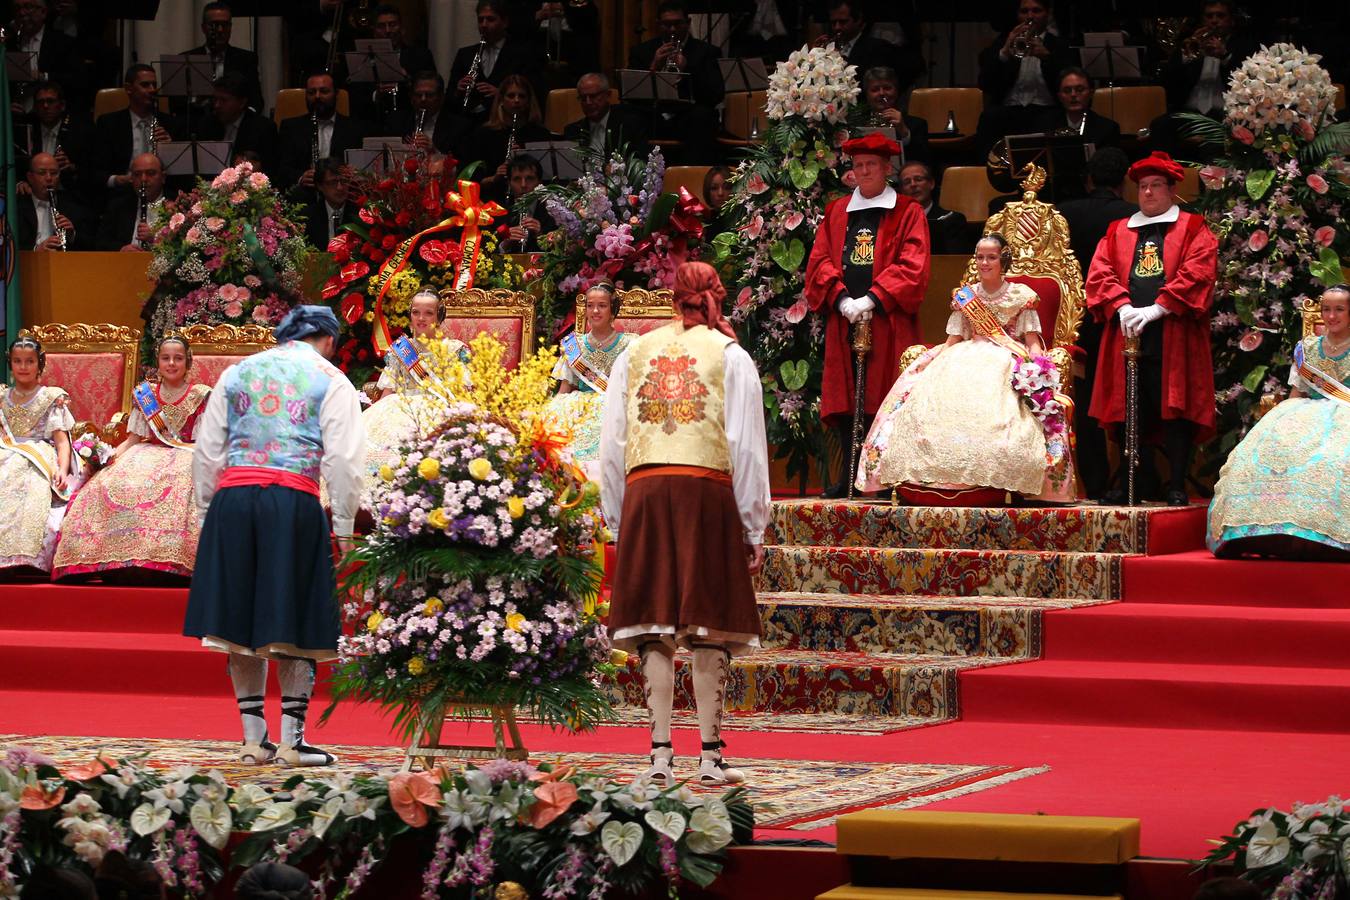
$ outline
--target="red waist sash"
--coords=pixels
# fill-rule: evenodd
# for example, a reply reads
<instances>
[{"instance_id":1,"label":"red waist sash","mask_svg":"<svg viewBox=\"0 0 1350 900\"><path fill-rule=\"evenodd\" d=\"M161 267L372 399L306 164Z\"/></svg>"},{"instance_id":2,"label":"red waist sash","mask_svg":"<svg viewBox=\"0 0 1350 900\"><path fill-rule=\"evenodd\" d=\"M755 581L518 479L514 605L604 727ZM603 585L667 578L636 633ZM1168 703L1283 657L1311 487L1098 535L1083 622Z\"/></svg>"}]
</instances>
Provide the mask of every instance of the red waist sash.
<instances>
[{"instance_id":1,"label":"red waist sash","mask_svg":"<svg viewBox=\"0 0 1350 900\"><path fill-rule=\"evenodd\" d=\"M225 470L218 485L218 489L245 486L268 486L277 485L310 494L317 498L319 494L319 486L315 480L301 474L285 470L261 467L245 466L232 466Z\"/></svg>"},{"instance_id":2,"label":"red waist sash","mask_svg":"<svg viewBox=\"0 0 1350 900\"><path fill-rule=\"evenodd\" d=\"M724 472L704 467L685 465L663 465L658 464L644 466L630 471L627 476L626 483L630 484L641 479L658 476L678 476L702 478L731 487L732 483L731 474Z\"/></svg>"}]
</instances>

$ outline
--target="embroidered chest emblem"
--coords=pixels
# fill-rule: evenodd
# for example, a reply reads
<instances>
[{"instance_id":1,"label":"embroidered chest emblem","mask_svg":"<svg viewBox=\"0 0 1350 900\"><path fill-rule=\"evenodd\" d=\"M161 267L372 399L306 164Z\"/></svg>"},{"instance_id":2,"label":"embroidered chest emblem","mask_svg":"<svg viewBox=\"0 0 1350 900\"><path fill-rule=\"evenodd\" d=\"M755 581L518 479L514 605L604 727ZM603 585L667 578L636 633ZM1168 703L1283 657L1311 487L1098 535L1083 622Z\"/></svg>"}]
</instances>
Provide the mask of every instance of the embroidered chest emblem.
<instances>
[{"instance_id":1,"label":"embroidered chest emblem","mask_svg":"<svg viewBox=\"0 0 1350 900\"><path fill-rule=\"evenodd\" d=\"M852 249L850 254L849 263L853 265L872 265L875 257L874 235L870 228L862 228L857 231L854 236Z\"/></svg>"},{"instance_id":2,"label":"embroidered chest emblem","mask_svg":"<svg viewBox=\"0 0 1350 900\"><path fill-rule=\"evenodd\" d=\"M1142 278L1153 278L1164 274L1163 264L1159 257L1157 245L1151 240L1147 240L1140 250L1134 272L1135 276Z\"/></svg>"},{"instance_id":3,"label":"embroidered chest emblem","mask_svg":"<svg viewBox=\"0 0 1350 900\"><path fill-rule=\"evenodd\" d=\"M709 393L700 380L695 369L695 360L687 355L657 356L650 361L648 372L638 391L638 420L647 424L660 424L664 433L673 434L679 426L696 422L704 416L705 400Z\"/></svg>"}]
</instances>

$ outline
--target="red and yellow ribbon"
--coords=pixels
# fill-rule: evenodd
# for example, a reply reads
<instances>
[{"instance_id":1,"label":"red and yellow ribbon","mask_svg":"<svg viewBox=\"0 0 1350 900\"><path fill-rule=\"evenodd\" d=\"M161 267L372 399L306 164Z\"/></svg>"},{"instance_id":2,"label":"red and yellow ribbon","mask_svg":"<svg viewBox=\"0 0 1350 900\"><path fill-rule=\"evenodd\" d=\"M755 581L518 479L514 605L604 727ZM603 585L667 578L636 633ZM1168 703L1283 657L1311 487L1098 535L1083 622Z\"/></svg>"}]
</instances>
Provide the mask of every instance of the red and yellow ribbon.
<instances>
[{"instance_id":1,"label":"red and yellow ribbon","mask_svg":"<svg viewBox=\"0 0 1350 900\"><path fill-rule=\"evenodd\" d=\"M446 231L455 227L462 227L460 267L455 279L455 290L465 290L472 286L481 243L479 235L481 227L489 225L492 219L505 214L506 210L493 201L483 202L480 197L480 189L478 183L462 180L458 183L458 192L448 192L444 203L451 215L436 224L405 239L382 265L374 280L378 288L373 313L374 318L372 340L377 353L382 357L393 343L383 309L385 297L394 277L406 267L419 242L428 236Z\"/></svg>"}]
</instances>

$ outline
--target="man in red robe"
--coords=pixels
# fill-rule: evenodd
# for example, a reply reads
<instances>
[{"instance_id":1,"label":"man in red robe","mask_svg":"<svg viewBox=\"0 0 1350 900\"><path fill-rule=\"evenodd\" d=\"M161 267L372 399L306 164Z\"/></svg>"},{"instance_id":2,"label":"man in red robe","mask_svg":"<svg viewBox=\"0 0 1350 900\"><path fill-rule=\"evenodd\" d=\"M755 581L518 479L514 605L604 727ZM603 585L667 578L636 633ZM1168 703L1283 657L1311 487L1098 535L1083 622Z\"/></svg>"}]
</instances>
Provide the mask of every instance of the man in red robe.
<instances>
[{"instance_id":1,"label":"man in red robe","mask_svg":"<svg viewBox=\"0 0 1350 900\"><path fill-rule=\"evenodd\" d=\"M856 185L854 192L828 204L808 261L804 297L809 307L823 315L825 322L825 348L820 415L823 423L835 429L843 449L840 473L826 488L825 497L840 497L846 490L854 408L854 356L850 341L850 324L871 321L873 349L868 353L862 415L864 434L898 373L898 360L905 348L920 341L917 314L926 292L930 269L929 231L923 208L909 197L900 195L887 183L892 157L901 152L897 143L877 133L843 143L842 150L851 156Z\"/></svg>"},{"instance_id":2,"label":"man in red robe","mask_svg":"<svg viewBox=\"0 0 1350 900\"><path fill-rule=\"evenodd\" d=\"M1201 216L1179 210L1174 191L1185 170L1167 154L1157 150L1149 157L1133 164L1128 174L1139 186L1139 213L1112 223L1095 252L1086 280L1087 309L1104 326L1097 376L1088 413L1121 440L1125 417L1125 338L1137 336L1140 341L1138 421L1141 441L1162 444L1171 471L1165 497L1170 506L1187 506L1186 482L1193 446L1213 436L1216 416L1210 342L1210 312L1217 272L1217 241ZM1140 467L1145 495L1156 486L1157 479L1150 461ZM1119 504L1125 496L1118 487L1104 495L1103 503Z\"/></svg>"}]
</instances>

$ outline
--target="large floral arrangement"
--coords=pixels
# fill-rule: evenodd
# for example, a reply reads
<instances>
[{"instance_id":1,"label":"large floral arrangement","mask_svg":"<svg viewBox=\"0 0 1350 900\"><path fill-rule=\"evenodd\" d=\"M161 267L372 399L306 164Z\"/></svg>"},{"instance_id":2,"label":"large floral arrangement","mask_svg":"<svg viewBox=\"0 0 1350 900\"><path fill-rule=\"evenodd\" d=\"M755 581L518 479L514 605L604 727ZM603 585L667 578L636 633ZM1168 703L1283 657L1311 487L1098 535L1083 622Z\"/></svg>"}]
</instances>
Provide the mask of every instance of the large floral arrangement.
<instances>
[{"instance_id":1,"label":"large floral arrangement","mask_svg":"<svg viewBox=\"0 0 1350 900\"><path fill-rule=\"evenodd\" d=\"M596 602L602 567L596 556L604 534L596 486L561 454L567 436L553 433L542 417L555 355L544 349L508 373L501 364L502 344L487 334L474 339L468 373L437 344L431 348L443 384L472 384L454 404L429 396L411 414L418 425L399 447L397 464L383 466L367 503L376 518L375 530L352 556L358 567L343 582L355 594L345 607L351 635L340 640L341 662L334 676L334 699L374 700L393 713L406 734L450 702L469 701L482 706L522 705L543 721L575 729L589 728L611 713L598 679L613 672L610 643Z\"/></svg>"},{"instance_id":2,"label":"large floral arrangement","mask_svg":"<svg viewBox=\"0 0 1350 900\"><path fill-rule=\"evenodd\" d=\"M718 796L618 782L599 772L501 761L459 771L358 777L290 778L279 791L248 783L232 786L217 772L186 767L154 771L132 760L98 760L60 770L50 759L18 747L0 762L0 897L15 897L38 863L95 870L110 851L151 862L172 894L207 896L225 873L224 850L234 834L244 838L229 848L228 865L242 869L262 859L312 865L316 897L347 897L367 883L396 839L417 841L421 852L423 897L434 900L444 888L470 890L514 882L531 896L602 898L611 887L636 894L664 883L675 896L681 877L701 886L711 885L722 869L728 844L750 840L754 815L740 787Z\"/></svg>"},{"instance_id":3,"label":"large floral arrangement","mask_svg":"<svg viewBox=\"0 0 1350 900\"><path fill-rule=\"evenodd\" d=\"M787 461L787 473L805 479L811 459L824 456L818 410L822 367L823 319L808 309L803 294L806 261L829 200L842 193L839 146L848 134L836 125L859 97L853 70L832 47L798 51L775 72L768 108L770 125L733 174L733 194L727 205L732 211L731 230L714 238L715 260L735 300L729 315L757 364L763 379L769 441ZM789 69L797 73L785 83Z\"/></svg>"},{"instance_id":4,"label":"large floral arrangement","mask_svg":"<svg viewBox=\"0 0 1350 900\"><path fill-rule=\"evenodd\" d=\"M684 189L681 194L663 193L665 162L659 148L653 148L645 160L635 157L587 155L585 173L574 183L542 187L545 208L559 227L543 239L539 263L545 307L540 313L546 329L569 310L571 297L604 279L620 287L671 288L678 264L701 256L703 206Z\"/></svg>"},{"instance_id":5,"label":"large floral arrangement","mask_svg":"<svg viewBox=\"0 0 1350 900\"><path fill-rule=\"evenodd\" d=\"M1214 462L1219 465L1253 422L1262 403L1283 397L1292 347L1302 335L1298 304L1342 280L1341 261L1350 250L1350 237L1342 218L1350 192L1343 153L1350 144L1350 124L1334 122L1335 89L1317 57L1289 44L1276 44L1253 55L1234 72L1226 95L1224 123L1187 115L1193 133L1224 149L1224 156L1199 171L1206 189L1199 203L1220 240L1219 272L1213 318L1215 366L1220 435Z\"/></svg>"},{"instance_id":6,"label":"large floral arrangement","mask_svg":"<svg viewBox=\"0 0 1350 900\"><path fill-rule=\"evenodd\" d=\"M267 176L246 162L226 169L209 182L200 179L195 189L163 205L152 224L156 232L147 276L155 282L148 303L151 314L145 342L149 353L163 332L191 324L277 324L300 298L303 276L310 254L296 219L296 210L284 203Z\"/></svg>"},{"instance_id":7,"label":"large floral arrangement","mask_svg":"<svg viewBox=\"0 0 1350 900\"><path fill-rule=\"evenodd\" d=\"M331 241L328 249L336 269L323 286L322 297L333 305L346 329L335 361L354 383L363 385L383 362L373 339L378 317L386 321L391 341L407 331L410 298L423 288L453 288L462 264L461 228L456 219L461 210L455 180L442 169L413 157L406 160L401 176L365 177L358 184L359 221L345 225L343 233ZM525 284L525 271L508 256L497 255L497 237L488 229L481 231L481 246L474 265L473 284L479 287L518 290ZM378 276L383 266L409 237L431 231L411 248L405 266L391 278L382 303L377 310L381 286Z\"/></svg>"},{"instance_id":8,"label":"large floral arrangement","mask_svg":"<svg viewBox=\"0 0 1350 900\"><path fill-rule=\"evenodd\" d=\"M1250 817L1234 826L1232 833L1214 842L1216 846L1202 862L1202 866L1231 865L1239 875L1260 885L1275 900L1331 900L1350 893L1350 880L1347 875L1350 831L1350 811L1337 795L1320 803L1310 804L1295 803L1290 811L1268 808L1254 811Z\"/></svg>"}]
</instances>

